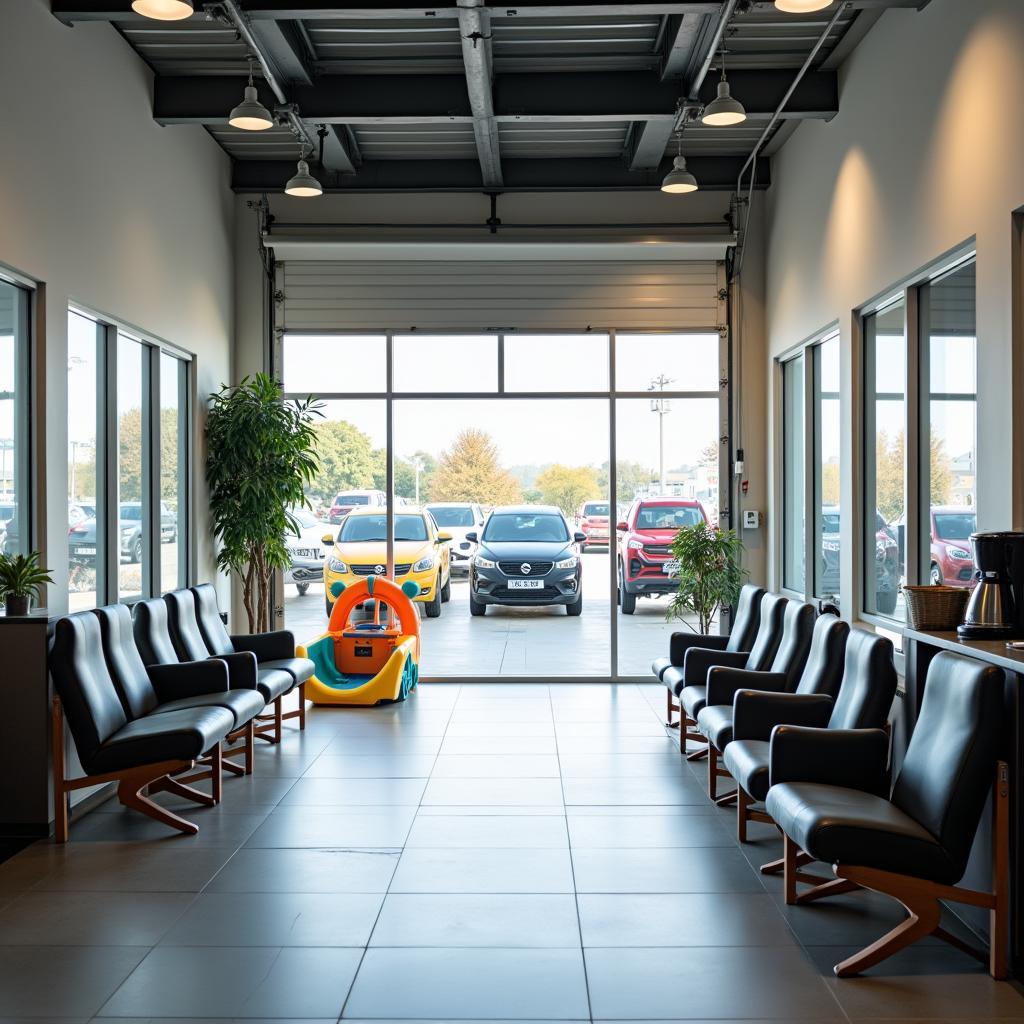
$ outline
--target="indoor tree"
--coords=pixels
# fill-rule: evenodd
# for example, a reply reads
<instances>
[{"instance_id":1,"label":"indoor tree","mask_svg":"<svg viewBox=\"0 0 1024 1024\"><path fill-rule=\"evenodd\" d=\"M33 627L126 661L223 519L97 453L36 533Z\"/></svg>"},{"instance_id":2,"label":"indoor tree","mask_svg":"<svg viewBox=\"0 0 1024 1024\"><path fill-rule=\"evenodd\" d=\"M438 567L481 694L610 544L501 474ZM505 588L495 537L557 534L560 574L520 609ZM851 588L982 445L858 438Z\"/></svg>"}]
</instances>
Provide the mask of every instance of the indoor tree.
<instances>
[{"instance_id":1,"label":"indoor tree","mask_svg":"<svg viewBox=\"0 0 1024 1024\"><path fill-rule=\"evenodd\" d=\"M249 631L270 628L271 572L289 567L290 559L285 542L286 536L298 529L288 509L307 505L305 491L319 471L314 419L320 415L319 406L310 399L284 400L281 385L262 372L236 386L224 385L212 396L205 431L207 444L206 477L209 489L213 532L220 545L217 560L218 567L241 578Z\"/></svg>"},{"instance_id":2,"label":"indoor tree","mask_svg":"<svg viewBox=\"0 0 1024 1024\"><path fill-rule=\"evenodd\" d=\"M678 589L669 606L665 617L683 619L686 612L695 615L698 621L697 633L707 634L718 609L732 607L738 599L746 572L741 565L743 543L734 531L718 529L701 520L694 526L681 528L673 539L671 547L673 559L678 563Z\"/></svg>"}]
</instances>

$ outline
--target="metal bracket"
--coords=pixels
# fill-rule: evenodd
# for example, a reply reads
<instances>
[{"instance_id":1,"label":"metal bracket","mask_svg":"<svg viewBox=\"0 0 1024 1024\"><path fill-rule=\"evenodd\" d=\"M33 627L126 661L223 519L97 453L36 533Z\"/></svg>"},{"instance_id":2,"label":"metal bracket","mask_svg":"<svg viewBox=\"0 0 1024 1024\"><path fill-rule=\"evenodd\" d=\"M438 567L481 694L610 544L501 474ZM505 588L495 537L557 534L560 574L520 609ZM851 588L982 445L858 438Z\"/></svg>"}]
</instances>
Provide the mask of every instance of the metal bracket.
<instances>
[{"instance_id":1,"label":"metal bracket","mask_svg":"<svg viewBox=\"0 0 1024 1024\"><path fill-rule=\"evenodd\" d=\"M277 289L274 293L273 299L275 303L280 304L285 301L285 295L283 291Z\"/></svg>"}]
</instances>

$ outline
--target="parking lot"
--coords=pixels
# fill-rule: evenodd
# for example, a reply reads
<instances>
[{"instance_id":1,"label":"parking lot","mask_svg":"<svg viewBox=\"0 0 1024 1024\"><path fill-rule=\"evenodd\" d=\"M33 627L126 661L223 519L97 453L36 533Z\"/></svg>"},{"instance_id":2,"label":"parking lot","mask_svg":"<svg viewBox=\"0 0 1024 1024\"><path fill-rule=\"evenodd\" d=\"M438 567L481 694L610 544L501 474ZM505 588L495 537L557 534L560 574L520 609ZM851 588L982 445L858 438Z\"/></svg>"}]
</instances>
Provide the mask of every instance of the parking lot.
<instances>
[{"instance_id":1,"label":"parking lot","mask_svg":"<svg viewBox=\"0 0 1024 1024\"><path fill-rule=\"evenodd\" d=\"M452 576L452 596L437 620L422 617L422 644L421 675L428 677L464 676L473 678L530 676L553 678L576 676L603 677L610 675L610 617L614 595L609 595L608 551L588 551L584 556L583 589L584 608L580 617L568 617L562 607L520 608L490 606L485 617L470 617L468 605L468 583L465 577ZM639 600L632 616L617 614L620 676L649 676L651 658L667 652L668 636L675 629L686 627L664 621L667 598ZM326 626L323 586L315 583L302 598L291 584L285 588L285 620L300 644L321 634Z\"/></svg>"}]
</instances>

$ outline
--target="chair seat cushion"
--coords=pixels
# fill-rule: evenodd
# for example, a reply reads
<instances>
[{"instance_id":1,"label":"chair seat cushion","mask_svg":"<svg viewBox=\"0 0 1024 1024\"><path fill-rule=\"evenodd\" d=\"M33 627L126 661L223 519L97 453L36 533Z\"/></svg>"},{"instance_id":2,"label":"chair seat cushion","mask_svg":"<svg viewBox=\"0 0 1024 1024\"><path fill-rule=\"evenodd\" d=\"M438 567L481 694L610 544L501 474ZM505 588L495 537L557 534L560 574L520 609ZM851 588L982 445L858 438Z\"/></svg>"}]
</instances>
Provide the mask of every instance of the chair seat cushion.
<instances>
[{"instance_id":1,"label":"chair seat cushion","mask_svg":"<svg viewBox=\"0 0 1024 1024\"><path fill-rule=\"evenodd\" d=\"M234 717L228 709L223 707L201 707L181 709L158 714L150 714L130 722L113 734L100 748L86 769L91 774L100 774L134 768L164 761L193 761L223 739L234 728Z\"/></svg>"},{"instance_id":2,"label":"chair seat cushion","mask_svg":"<svg viewBox=\"0 0 1024 1024\"><path fill-rule=\"evenodd\" d=\"M259 663L260 669L267 669L280 670L288 673L296 684L304 682L313 676L315 668L314 664L309 658L292 657L287 658L263 661Z\"/></svg>"},{"instance_id":3,"label":"chair seat cushion","mask_svg":"<svg viewBox=\"0 0 1024 1024\"><path fill-rule=\"evenodd\" d=\"M652 673L659 679L663 678L664 671L673 665L669 657L661 657L656 659L652 662L651 669Z\"/></svg>"},{"instance_id":4,"label":"chair seat cushion","mask_svg":"<svg viewBox=\"0 0 1024 1024\"><path fill-rule=\"evenodd\" d=\"M697 716L697 727L719 751L724 751L731 742L733 733L733 709L731 705L710 705L703 708Z\"/></svg>"},{"instance_id":5,"label":"chair seat cushion","mask_svg":"<svg viewBox=\"0 0 1024 1024\"><path fill-rule=\"evenodd\" d=\"M769 787L770 741L744 739L731 741L726 748L723 755L724 762L730 773L742 789L755 800L763 801L767 795Z\"/></svg>"},{"instance_id":6,"label":"chair seat cushion","mask_svg":"<svg viewBox=\"0 0 1024 1024\"><path fill-rule=\"evenodd\" d=\"M296 685L294 677L282 669L260 667L257 672L257 689L263 697L265 703L268 704L287 693Z\"/></svg>"},{"instance_id":7,"label":"chair seat cushion","mask_svg":"<svg viewBox=\"0 0 1024 1024\"><path fill-rule=\"evenodd\" d=\"M685 687L684 675L684 671L681 666L670 665L664 669L661 679L665 686L678 698L680 691Z\"/></svg>"},{"instance_id":8,"label":"chair seat cushion","mask_svg":"<svg viewBox=\"0 0 1024 1024\"><path fill-rule=\"evenodd\" d=\"M263 711L265 707L265 701L259 690L237 689L223 692L195 695L159 704L152 713L158 714L190 708L203 707L224 707L232 713L234 720L234 729L244 725Z\"/></svg>"},{"instance_id":9,"label":"chair seat cushion","mask_svg":"<svg viewBox=\"0 0 1024 1024\"><path fill-rule=\"evenodd\" d=\"M858 790L820 784L802 783L779 783L770 788L766 801L766 810L785 833L810 855L821 861L874 868L952 885L959 881L959 873L936 840L927 830L885 798Z\"/></svg>"},{"instance_id":10,"label":"chair seat cushion","mask_svg":"<svg viewBox=\"0 0 1024 1024\"><path fill-rule=\"evenodd\" d=\"M684 686L677 694L681 705L689 717L695 720L702 709L707 705L707 687L703 685Z\"/></svg>"}]
</instances>

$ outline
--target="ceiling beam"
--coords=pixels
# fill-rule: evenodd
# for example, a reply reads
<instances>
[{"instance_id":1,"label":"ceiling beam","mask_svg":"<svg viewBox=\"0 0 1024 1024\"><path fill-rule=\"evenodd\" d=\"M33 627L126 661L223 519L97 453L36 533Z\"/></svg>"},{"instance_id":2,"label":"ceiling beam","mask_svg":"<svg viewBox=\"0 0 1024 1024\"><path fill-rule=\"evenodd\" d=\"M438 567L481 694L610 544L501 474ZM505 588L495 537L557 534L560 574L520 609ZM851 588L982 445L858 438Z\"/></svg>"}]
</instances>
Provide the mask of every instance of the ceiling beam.
<instances>
[{"instance_id":1,"label":"ceiling beam","mask_svg":"<svg viewBox=\"0 0 1024 1024\"><path fill-rule=\"evenodd\" d=\"M503 191L575 191L656 190L671 163L645 171L630 171L619 158L507 159L503 161ZM322 181L327 193L378 192L480 191L485 188L479 164L476 160L398 160L365 162L356 173ZM233 163L232 187L237 192L281 192L286 181L294 172L294 165L287 162L240 161ZM704 191L732 191L744 157L698 156L688 162ZM766 162L759 170L758 188L763 188L770 184Z\"/></svg>"},{"instance_id":2,"label":"ceiling beam","mask_svg":"<svg viewBox=\"0 0 1024 1024\"><path fill-rule=\"evenodd\" d=\"M516 122L639 121L675 121L679 86L660 82L648 72L568 73L497 74L493 87L494 119ZM294 87L289 95L307 124L414 123L473 122L474 116L464 79L451 75L390 75L356 76L324 76L312 87ZM154 118L161 123L224 124L229 110L238 102L239 80L236 76L158 76L154 85ZM793 79L790 70L736 70L729 75L733 93L743 102L751 119L772 115ZM802 80L782 116L789 118L831 119L838 111L838 89L836 71L813 71ZM707 103L715 94L715 82L706 82L699 95ZM274 97L261 81L256 84L263 102L273 104Z\"/></svg>"},{"instance_id":3,"label":"ceiling beam","mask_svg":"<svg viewBox=\"0 0 1024 1024\"><path fill-rule=\"evenodd\" d=\"M501 187L502 179L498 126L494 113L492 90L493 73L490 22L489 14L482 8L484 0L461 0L466 6L459 6L458 23L469 103L473 118L474 135L484 184L489 187Z\"/></svg>"},{"instance_id":4,"label":"ceiling beam","mask_svg":"<svg viewBox=\"0 0 1024 1024\"><path fill-rule=\"evenodd\" d=\"M661 57L661 79L684 78L697 44L709 19L703 14L689 13L679 16L671 16L669 20L667 38Z\"/></svg>"}]
</instances>

